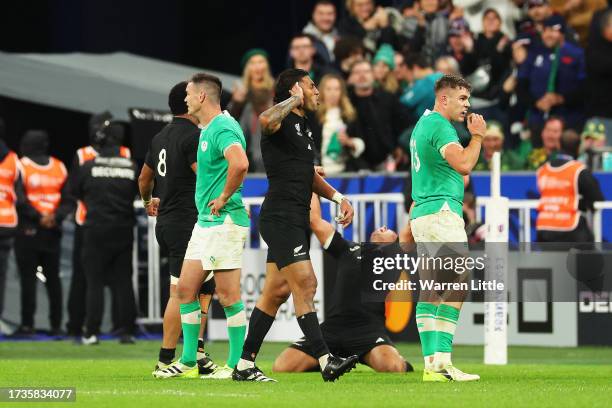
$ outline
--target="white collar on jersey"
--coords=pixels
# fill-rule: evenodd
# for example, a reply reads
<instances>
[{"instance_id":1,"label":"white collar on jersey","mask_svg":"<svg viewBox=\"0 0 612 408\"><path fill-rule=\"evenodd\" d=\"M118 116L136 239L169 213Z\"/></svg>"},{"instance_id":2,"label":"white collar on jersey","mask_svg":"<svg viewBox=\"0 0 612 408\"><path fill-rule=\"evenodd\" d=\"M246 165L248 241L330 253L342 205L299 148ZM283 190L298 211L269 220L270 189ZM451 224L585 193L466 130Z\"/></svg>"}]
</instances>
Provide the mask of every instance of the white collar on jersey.
<instances>
[{"instance_id":1,"label":"white collar on jersey","mask_svg":"<svg viewBox=\"0 0 612 408\"><path fill-rule=\"evenodd\" d=\"M225 115L231 117L231 115L227 110L223 110L223 111L211 119L207 125L206 126L198 125L198 127L202 130L206 130L215 119L221 115Z\"/></svg>"}]
</instances>

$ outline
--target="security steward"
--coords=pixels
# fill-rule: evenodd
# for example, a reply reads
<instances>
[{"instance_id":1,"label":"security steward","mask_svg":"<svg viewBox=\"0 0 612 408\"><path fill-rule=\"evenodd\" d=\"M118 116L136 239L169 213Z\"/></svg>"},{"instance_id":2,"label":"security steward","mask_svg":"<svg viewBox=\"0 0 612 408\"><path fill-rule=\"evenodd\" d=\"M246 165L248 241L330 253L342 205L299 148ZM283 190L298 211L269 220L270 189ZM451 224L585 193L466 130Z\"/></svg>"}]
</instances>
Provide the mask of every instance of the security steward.
<instances>
[{"instance_id":1,"label":"security steward","mask_svg":"<svg viewBox=\"0 0 612 408\"><path fill-rule=\"evenodd\" d=\"M585 218L584 213L588 210L592 211L594 202L604 200L599 184L584 164L576 160L580 144L580 138L576 132L566 131L561 138L561 152L537 170L537 184L541 195L536 224L538 242L593 242L594 238Z\"/></svg>"},{"instance_id":2,"label":"security steward","mask_svg":"<svg viewBox=\"0 0 612 408\"><path fill-rule=\"evenodd\" d=\"M24 203L25 199L19 169L19 159L16 153L8 148L4 140L5 132L5 127L4 122L0 117L0 320L2 317L4 302L4 297L9 257L13 247L14 239L18 223L17 206ZM26 203L25 203L33 214L35 210Z\"/></svg>"},{"instance_id":3,"label":"security steward","mask_svg":"<svg viewBox=\"0 0 612 408\"><path fill-rule=\"evenodd\" d=\"M72 259L72 274L69 291L68 300L68 320L67 324L68 334L77 338L80 343L85 320L86 304L86 281L82 261L82 226L86 217L87 210L82 200L76 201L75 224ZM79 148L76 152L70 169L69 180L70 184L74 183L73 179L82 165L98 156L98 151L100 147L96 145L95 138L96 132L105 126L105 122L110 121L113 117L108 111L92 116L89 123L89 137L90 145ZM131 158L131 153L129 148L121 145L122 141L118 140L113 142L117 147L120 157Z\"/></svg>"},{"instance_id":4,"label":"security steward","mask_svg":"<svg viewBox=\"0 0 612 408\"><path fill-rule=\"evenodd\" d=\"M83 226L82 258L87 284L86 331L81 341L86 345L99 344L98 338L104 310L104 288L107 283L110 287L117 313L117 323L120 335L120 344L133 343L133 333L136 314L135 303L132 281L132 262L133 230L135 223L133 202L138 191L136 165L132 159L120 156L115 140L122 140L123 128L119 123L107 121L95 134L94 139L95 145L99 147L97 157L84 163L79 169L72 188L74 196L85 203L87 213Z\"/></svg>"},{"instance_id":5,"label":"security steward","mask_svg":"<svg viewBox=\"0 0 612 408\"><path fill-rule=\"evenodd\" d=\"M67 189L67 170L60 160L48 155L49 139L47 133L41 130L29 130L22 139L20 147L22 155L20 162L24 189L28 204L34 211L26 207L19 207L19 223L15 243L15 251L21 286L21 325L16 335L34 334L34 317L36 306L37 278L45 283L49 300L49 312L51 335L56 336L61 335L62 309L62 289L59 274L59 267L61 251L61 222L73 209Z\"/></svg>"}]
</instances>

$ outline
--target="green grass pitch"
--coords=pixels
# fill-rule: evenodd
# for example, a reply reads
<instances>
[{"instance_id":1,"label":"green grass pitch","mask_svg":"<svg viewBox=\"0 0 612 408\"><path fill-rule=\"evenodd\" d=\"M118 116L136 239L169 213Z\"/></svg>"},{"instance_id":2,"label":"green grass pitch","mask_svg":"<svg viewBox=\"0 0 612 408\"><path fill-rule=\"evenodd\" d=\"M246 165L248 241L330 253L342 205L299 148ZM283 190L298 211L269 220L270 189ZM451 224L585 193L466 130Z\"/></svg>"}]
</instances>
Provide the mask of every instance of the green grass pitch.
<instances>
[{"instance_id":1,"label":"green grass pitch","mask_svg":"<svg viewBox=\"0 0 612 408\"><path fill-rule=\"evenodd\" d=\"M417 372L405 374L379 374L362 365L335 383L324 383L318 373L273 375L280 383L234 383L230 381L190 379L154 379L151 375L159 345L158 341L140 341L135 345L119 345L113 340L94 347L76 346L66 341L56 342L0 342L0 387L77 387L77 403L25 403L0 405L22 407L30 406L139 407L290 407L421 407L425 406L490 407L610 407L612 403L612 348L554 348L512 347L509 351L510 364L506 366L483 366L482 361L483 348L474 346L455 346L454 363L466 371L481 374L482 380L476 383L424 383L420 382L422 363L417 344L398 344L401 353L415 365ZM263 347L257 364L269 375L273 358L287 345L267 342ZM226 355L227 343L217 342L206 347L216 361L221 363Z\"/></svg>"}]
</instances>

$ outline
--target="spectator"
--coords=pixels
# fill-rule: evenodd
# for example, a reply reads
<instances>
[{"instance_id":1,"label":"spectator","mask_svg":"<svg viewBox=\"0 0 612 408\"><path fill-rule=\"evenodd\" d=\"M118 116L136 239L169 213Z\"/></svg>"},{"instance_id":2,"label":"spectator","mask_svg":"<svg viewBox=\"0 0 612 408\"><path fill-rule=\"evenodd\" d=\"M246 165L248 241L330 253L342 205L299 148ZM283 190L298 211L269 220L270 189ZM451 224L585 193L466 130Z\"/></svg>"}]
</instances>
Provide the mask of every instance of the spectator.
<instances>
[{"instance_id":1,"label":"spectator","mask_svg":"<svg viewBox=\"0 0 612 408\"><path fill-rule=\"evenodd\" d=\"M362 157L370 170L394 170L397 165L404 164L401 150L396 150L398 137L409 125L407 110L400 104L395 95L374 87L374 79L371 64L367 61L358 61L351 68L349 83L351 87L349 93L351 101L357 112L357 125L365 143L365 150Z\"/></svg>"},{"instance_id":2,"label":"spectator","mask_svg":"<svg viewBox=\"0 0 612 408\"><path fill-rule=\"evenodd\" d=\"M551 117L546 122L541 133L542 147L533 149L528 153L526 166L528 170L536 170L544 163L552 159L554 155L560 148L560 141L565 125L563 120L558 117ZM532 142L526 141L528 144Z\"/></svg>"},{"instance_id":3,"label":"spectator","mask_svg":"<svg viewBox=\"0 0 612 408\"><path fill-rule=\"evenodd\" d=\"M512 0L453 0L453 6L464 8L463 16L466 20L474 33L481 33L483 30L483 17L487 9L493 8L499 13L501 21L501 31L510 38L516 37L515 23L521 18L521 11Z\"/></svg>"},{"instance_id":4,"label":"spectator","mask_svg":"<svg viewBox=\"0 0 612 408\"><path fill-rule=\"evenodd\" d=\"M317 53L321 58L325 64L331 64L334 60L334 50L335 44L338 38L338 33L335 27L337 13L336 8L333 2L329 0L318 0L314 7L311 21L303 28L303 33L311 35L316 39L315 46Z\"/></svg>"},{"instance_id":5,"label":"spectator","mask_svg":"<svg viewBox=\"0 0 612 408\"><path fill-rule=\"evenodd\" d=\"M448 31L448 19L447 14L440 10L440 0L416 0L414 8L405 8L404 13L405 19L402 31L402 35L409 39L412 51L420 52L433 63L437 58L443 54L447 43Z\"/></svg>"},{"instance_id":6,"label":"spectator","mask_svg":"<svg viewBox=\"0 0 612 408\"><path fill-rule=\"evenodd\" d=\"M340 173L345 171L358 170L358 165L352 162L359 158L365 149L364 141L359 136L355 110L349 98L345 81L337 74L327 74L322 79L319 87L321 103L316 115L317 123L313 128L317 126L321 127L320 131L313 129L314 134L320 134L322 138L318 139L318 149L321 153L321 163L327 175Z\"/></svg>"},{"instance_id":7,"label":"spectator","mask_svg":"<svg viewBox=\"0 0 612 408\"><path fill-rule=\"evenodd\" d=\"M589 44L586 50L587 88L587 99L586 116L589 118L596 118L605 124L607 144L612 146L612 103L610 103L610 95L612 95L612 8L608 8L607 10L597 13L594 17L592 25L592 32L590 36Z\"/></svg>"},{"instance_id":8,"label":"spectator","mask_svg":"<svg viewBox=\"0 0 612 408\"><path fill-rule=\"evenodd\" d=\"M581 135L581 142L579 152L578 160L586 164L589 169L594 170L603 168L602 157L595 151L606 146L606 127L604 123L596 119L592 119L587 122Z\"/></svg>"},{"instance_id":9,"label":"spectator","mask_svg":"<svg viewBox=\"0 0 612 408\"><path fill-rule=\"evenodd\" d=\"M402 93L406 92L412 82L411 71L407 68L403 54L395 51L394 56L394 63L395 67L393 73L399 86L399 92Z\"/></svg>"},{"instance_id":10,"label":"spectator","mask_svg":"<svg viewBox=\"0 0 612 408\"><path fill-rule=\"evenodd\" d=\"M399 93L399 85L393 71L395 68L395 60L393 48L388 44L382 44L375 56L373 60L373 71L376 85L384 90L393 94Z\"/></svg>"},{"instance_id":11,"label":"spectator","mask_svg":"<svg viewBox=\"0 0 612 408\"><path fill-rule=\"evenodd\" d=\"M469 27L463 18L459 18L451 21L448 36L447 54L451 55L459 64L459 69L463 76L472 73L476 69L477 63L474 51L474 40L470 31Z\"/></svg>"},{"instance_id":12,"label":"spectator","mask_svg":"<svg viewBox=\"0 0 612 408\"><path fill-rule=\"evenodd\" d=\"M593 242L594 238L583 213L588 210L593 211L593 202L605 200L598 183L585 165L576 160L580 139L576 132L570 131L564 133L560 143L561 153L538 169L537 175L538 187L541 195L536 224L538 242ZM563 188L559 186L568 186Z\"/></svg>"},{"instance_id":13,"label":"spectator","mask_svg":"<svg viewBox=\"0 0 612 408\"><path fill-rule=\"evenodd\" d=\"M328 71L325 67L315 62L315 57L316 51L312 36L305 34L298 34L291 39L289 51L291 68L301 69L309 73L309 75L315 84L318 85L320 80Z\"/></svg>"},{"instance_id":14,"label":"spectator","mask_svg":"<svg viewBox=\"0 0 612 408\"><path fill-rule=\"evenodd\" d=\"M579 42L582 47L586 47L588 42L589 27L594 13L599 10L607 8L607 0L551 0L551 6L552 10L566 19L568 25L574 29L578 37Z\"/></svg>"},{"instance_id":15,"label":"spectator","mask_svg":"<svg viewBox=\"0 0 612 408\"><path fill-rule=\"evenodd\" d=\"M518 72L519 86L518 90L519 102L529 107L529 124L532 129L537 129L548 116L555 115L562 116L565 120L569 127L580 127L583 118L582 107L584 95L583 88L585 77L585 64L583 50L576 45L565 41L563 37L564 27L563 19L559 16L554 15L544 21L544 30L542 34L542 40L543 46L531 46L526 61L521 65Z\"/></svg>"},{"instance_id":16,"label":"spectator","mask_svg":"<svg viewBox=\"0 0 612 408\"><path fill-rule=\"evenodd\" d=\"M508 150L503 150L504 136L502 125L500 123L493 121L488 122L487 130L483 139L482 148L479 158L474 170L479 171L489 171L490 169L493 153L497 152L501 152L501 171L518 170L522 170L524 167L524 162L514 151Z\"/></svg>"},{"instance_id":17,"label":"spectator","mask_svg":"<svg viewBox=\"0 0 612 408\"><path fill-rule=\"evenodd\" d=\"M262 49L256 48L248 51L244 54L241 61L242 73L241 81L234 83L231 100L228 106L228 111L233 117L238 118L242 115L242 110L250 100L254 93L260 92L272 95L274 85L274 81L270 69L267 52Z\"/></svg>"},{"instance_id":18,"label":"spectator","mask_svg":"<svg viewBox=\"0 0 612 408\"><path fill-rule=\"evenodd\" d=\"M259 114L272 106L274 80L271 74L266 51L261 49L251 49L242 58L243 75L241 81L234 84L231 102L228 106L228 110L232 116L238 120L244 133L247 145L247 153L249 160L249 172L265 172L260 148L261 130L258 118Z\"/></svg>"},{"instance_id":19,"label":"spectator","mask_svg":"<svg viewBox=\"0 0 612 408\"><path fill-rule=\"evenodd\" d=\"M432 109L435 101L434 84L443 75L433 70L431 65L425 57L421 55L412 55L406 61L407 66L412 72L412 76L414 79L414 84L411 89L400 98L400 102L411 110L413 122L417 121L426 109Z\"/></svg>"},{"instance_id":20,"label":"spectator","mask_svg":"<svg viewBox=\"0 0 612 408\"><path fill-rule=\"evenodd\" d=\"M554 11L550 4L549 0L527 0L528 18L519 24L520 29L520 33L526 34L530 36L533 42L537 44L540 43L540 37L544 27L544 21L554 15ZM564 33L566 41L575 42L577 38L577 36L573 29L567 27Z\"/></svg>"},{"instance_id":21,"label":"spectator","mask_svg":"<svg viewBox=\"0 0 612 408\"><path fill-rule=\"evenodd\" d=\"M517 91L518 85L518 68L526 60L528 52L528 47L531 42L531 37L521 34L512 44L511 48L512 52L512 60L511 65L504 78L500 92L499 103L499 108L506 113L505 131L508 136L505 140L505 147L517 148L522 134L529 136L528 132L524 132L524 125L527 109L524 105L518 103Z\"/></svg>"},{"instance_id":22,"label":"spectator","mask_svg":"<svg viewBox=\"0 0 612 408\"><path fill-rule=\"evenodd\" d=\"M465 72L473 87L470 101L475 112L481 114L487 118L504 122L506 115L498 108L499 98L504 78L511 65L511 48L509 38L501 32L501 17L495 9L487 9L483 14L483 32L478 35L474 44L474 58L477 67L471 72Z\"/></svg>"},{"instance_id":23,"label":"spectator","mask_svg":"<svg viewBox=\"0 0 612 408\"><path fill-rule=\"evenodd\" d=\"M342 74L344 79L347 79L350 73L350 67L357 61L365 59L365 49L360 39L353 37L341 37L336 44L334 51L336 69Z\"/></svg>"},{"instance_id":24,"label":"spectator","mask_svg":"<svg viewBox=\"0 0 612 408\"><path fill-rule=\"evenodd\" d=\"M373 54L381 43L395 44L395 32L389 24L389 16L386 10L382 7L376 7L375 0L346 0L346 6L349 14L339 23L338 30L341 36L352 36L358 38L363 41L363 46Z\"/></svg>"},{"instance_id":25,"label":"spectator","mask_svg":"<svg viewBox=\"0 0 612 408\"><path fill-rule=\"evenodd\" d=\"M443 56L436 59L434 67L435 71L439 72L445 75L460 75L459 65L457 61L454 57L450 56Z\"/></svg>"}]
</instances>

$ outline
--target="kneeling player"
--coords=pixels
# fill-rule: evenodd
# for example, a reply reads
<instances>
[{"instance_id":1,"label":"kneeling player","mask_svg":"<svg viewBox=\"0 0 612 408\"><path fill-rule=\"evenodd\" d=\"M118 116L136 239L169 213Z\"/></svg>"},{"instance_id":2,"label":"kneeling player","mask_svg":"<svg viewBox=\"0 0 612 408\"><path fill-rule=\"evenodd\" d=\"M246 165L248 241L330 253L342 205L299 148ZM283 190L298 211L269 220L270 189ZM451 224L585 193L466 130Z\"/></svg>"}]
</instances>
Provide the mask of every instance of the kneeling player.
<instances>
[{"instance_id":1,"label":"kneeling player","mask_svg":"<svg viewBox=\"0 0 612 408\"><path fill-rule=\"evenodd\" d=\"M321 217L321 209L318 197L313 195L310 213L310 226L326 252L338 260L338 271L329 315L321 326L322 334L332 354L344 357L355 355L359 356L360 362L379 372L400 372L413 371L412 367L399 353L387 335L385 329L385 303L362 303L360 297L361 249L359 244L346 240L335 230L333 226ZM273 372L302 372L318 369L318 362L306 338L302 337L279 355L273 365ZM392 230L382 227L373 232L370 238L372 242L395 242L398 235Z\"/></svg>"}]
</instances>

